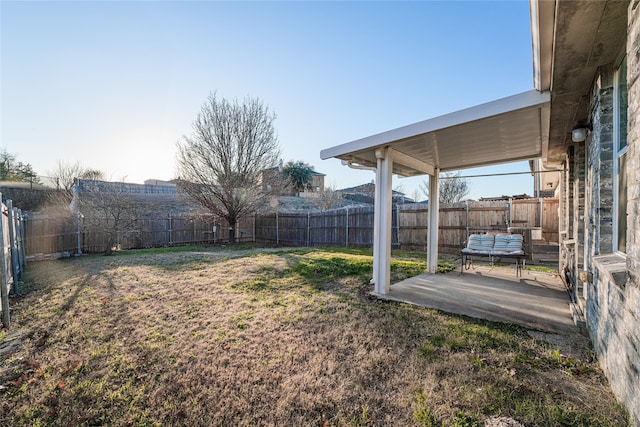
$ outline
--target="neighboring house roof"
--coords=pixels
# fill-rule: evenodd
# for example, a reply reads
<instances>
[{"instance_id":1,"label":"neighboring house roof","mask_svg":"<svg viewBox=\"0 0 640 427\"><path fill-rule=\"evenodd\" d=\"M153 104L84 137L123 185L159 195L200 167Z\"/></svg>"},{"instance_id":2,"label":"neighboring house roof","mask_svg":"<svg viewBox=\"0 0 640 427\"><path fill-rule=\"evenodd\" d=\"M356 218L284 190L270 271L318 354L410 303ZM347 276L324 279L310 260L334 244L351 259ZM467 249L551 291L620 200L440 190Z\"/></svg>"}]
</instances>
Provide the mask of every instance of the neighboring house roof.
<instances>
[{"instance_id":1,"label":"neighboring house roof","mask_svg":"<svg viewBox=\"0 0 640 427\"><path fill-rule=\"evenodd\" d=\"M532 198L528 195L526 194L522 194L520 195L512 195L510 196L506 195L491 197L483 197L478 200L480 201L497 201L518 200L523 200Z\"/></svg>"},{"instance_id":2,"label":"neighboring house roof","mask_svg":"<svg viewBox=\"0 0 640 427\"><path fill-rule=\"evenodd\" d=\"M136 194L177 194L177 188L175 183L149 184L141 184L121 182L114 182L98 180L77 179L73 186L82 192L116 192Z\"/></svg>"},{"instance_id":3,"label":"neighboring house roof","mask_svg":"<svg viewBox=\"0 0 640 427\"><path fill-rule=\"evenodd\" d=\"M336 192L344 194L348 193L359 194L373 194L375 190L375 183L367 183L360 185L336 190ZM393 195L403 196L404 193L395 190L391 190Z\"/></svg>"},{"instance_id":4,"label":"neighboring house roof","mask_svg":"<svg viewBox=\"0 0 640 427\"><path fill-rule=\"evenodd\" d=\"M148 179L144 181L145 186L146 185L164 185L175 186L176 184L176 180L169 180L169 181L154 179Z\"/></svg>"}]
</instances>

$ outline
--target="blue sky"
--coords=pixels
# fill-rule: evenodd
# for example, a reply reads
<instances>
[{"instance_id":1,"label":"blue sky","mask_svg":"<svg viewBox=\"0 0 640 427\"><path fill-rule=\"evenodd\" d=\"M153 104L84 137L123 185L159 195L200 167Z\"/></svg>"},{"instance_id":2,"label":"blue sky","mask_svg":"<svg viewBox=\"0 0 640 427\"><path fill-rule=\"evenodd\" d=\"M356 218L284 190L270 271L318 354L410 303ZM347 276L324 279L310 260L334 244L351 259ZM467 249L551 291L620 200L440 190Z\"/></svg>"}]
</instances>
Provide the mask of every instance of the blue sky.
<instances>
[{"instance_id":1,"label":"blue sky","mask_svg":"<svg viewBox=\"0 0 640 427\"><path fill-rule=\"evenodd\" d=\"M104 170L110 177L139 183L148 178L173 179L176 140L191 132L191 125L210 91L226 98L258 97L277 115L276 126L284 160L303 160L327 175L326 182L340 188L372 181L374 173L344 168L337 159L320 161L319 150L411 123L532 89L532 61L528 1L374 2L15 2L1 1L1 102L0 145L44 175L55 169L58 160L79 161L85 166ZM532 193L532 179L528 174L505 177L472 179L470 197ZM523 162L461 172L471 174L528 170ZM394 179L394 184L410 195L424 178Z\"/></svg>"}]
</instances>

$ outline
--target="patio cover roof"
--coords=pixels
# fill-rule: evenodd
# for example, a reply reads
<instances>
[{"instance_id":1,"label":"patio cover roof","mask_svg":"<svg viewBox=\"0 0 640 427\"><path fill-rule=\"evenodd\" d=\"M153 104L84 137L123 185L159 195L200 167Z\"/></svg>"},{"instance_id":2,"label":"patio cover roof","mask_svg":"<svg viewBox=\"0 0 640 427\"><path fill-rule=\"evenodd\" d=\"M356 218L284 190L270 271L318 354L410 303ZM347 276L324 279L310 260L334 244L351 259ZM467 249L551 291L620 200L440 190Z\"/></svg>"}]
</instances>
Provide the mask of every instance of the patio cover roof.
<instances>
[{"instance_id":1,"label":"patio cover roof","mask_svg":"<svg viewBox=\"0 0 640 427\"><path fill-rule=\"evenodd\" d=\"M393 173L403 176L433 175L435 168L444 171L543 157L548 146L550 92L529 91L465 109L322 150L320 154L322 160L335 157L356 165L376 167L376 149L386 147L392 150Z\"/></svg>"}]
</instances>

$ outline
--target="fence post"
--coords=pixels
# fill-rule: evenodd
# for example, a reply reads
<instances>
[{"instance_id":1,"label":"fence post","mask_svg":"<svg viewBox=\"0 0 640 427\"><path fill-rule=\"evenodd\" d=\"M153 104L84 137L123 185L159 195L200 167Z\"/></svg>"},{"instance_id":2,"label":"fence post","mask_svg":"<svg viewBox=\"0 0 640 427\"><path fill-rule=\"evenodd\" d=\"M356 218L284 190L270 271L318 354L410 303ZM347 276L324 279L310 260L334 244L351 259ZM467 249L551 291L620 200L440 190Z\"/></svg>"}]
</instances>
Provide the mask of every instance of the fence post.
<instances>
[{"instance_id":1,"label":"fence post","mask_svg":"<svg viewBox=\"0 0 640 427\"><path fill-rule=\"evenodd\" d=\"M539 223L538 225L542 232L543 222L543 207L542 198L538 198L539 212Z\"/></svg>"},{"instance_id":2,"label":"fence post","mask_svg":"<svg viewBox=\"0 0 640 427\"><path fill-rule=\"evenodd\" d=\"M26 264L25 252L24 247L24 218L21 209L18 209L17 212L18 221L17 234L17 247L19 262L19 267L20 277L24 272L24 268Z\"/></svg>"},{"instance_id":3,"label":"fence post","mask_svg":"<svg viewBox=\"0 0 640 427\"><path fill-rule=\"evenodd\" d=\"M4 204L0 203L0 244L2 248L0 251L0 266L2 269L2 276L0 279L0 293L2 309L2 320L4 328L9 328L10 324L10 318L8 294L8 283L6 259L5 253L6 247L4 236ZM0 201L1 199L1 192L0 194Z\"/></svg>"},{"instance_id":4,"label":"fence post","mask_svg":"<svg viewBox=\"0 0 640 427\"><path fill-rule=\"evenodd\" d=\"M170 247L173 243L172 234L172 217L170 213L168 215L168 227L169 239L169 243Z\"/></svg>"},{"instance_id":5,"label":"fence post","mask_svg":"<svg viewBox=\"0 0 640 427\"><path fill-rule=\"evenodd\" d=\"M400 211L399 207L400 207L397 203L396 206L396 219L397 239L397 245L399 249L401 245L400 236L400 220L399 222L400 216Z\"/></svg>"},{"instance_id":6,"label":"fence post","mask_svg":"<svg viewBox=\"0 0 640 427\"><path fill-rule=\"evenodd\" d=\"M307 247L310 247L310 214L308 211L307 216Z\"/></svg>"},{"instance_id":7,"label":"fence post","mask_svg":"<svg viewBox=\"0 0 640 427\"><path fill-rule=\"evenodd\" d=\"M8 225L9 231L9 244L11 264L11 268L13 280L13 289L15 294L18 294L18 259L16 243L15 220L15 212L14 212L12 200L7 200Z\"/></svg>"},{"instance_id":8,"label":"fence post","mask_svg":"<svg viewBox=\"0 0 640 427\"><path fill-rule=\"evenodd\" d=\"M256 229L257 213L254 212L253 221L253 241L255 244L256 240Z\"/></svg>"},{"instance_id":9,"label":"fence post","mask_svg":"<svg viewBox=\"0 0 640 427\"><path fill-rule=\"evenodd\" d=\"M465 228L466 230L465 245L467 241L468 243L469 237L469 206L468 202L465 201Z\"/></svg>"},{"instance_id":10,"label":"fence post","mask_svg":"<svg viewBox=\"0 0 640 427\"><path fill-rule=\"evenodd\" d=\"M82 222L83 216L78 209L77 216L77 253L78 255L82 255Z\"/></svg>"},{"instance_id":11,"label":"fence post","mask_svg":"<svg viewBox=\"0 0 640 427\"><path fill-rule=\"evenodd\" d=\"M345 246L348 247L349 245L349 207L347 206L345 212L346 210L346 218L345 225L346 223L345 230L346 228L345 239Z\"/></svg>"},{"instance_id":12,"label":"fence post","mask_svg":"<svg viewBox=\"0 0 640 427\"><path fill-rule=\"evenodd\" d=\"M275 213L276 229L276 244L279 245L279 218L278 211L277 209Z\"/></svg>"}]
</instances>

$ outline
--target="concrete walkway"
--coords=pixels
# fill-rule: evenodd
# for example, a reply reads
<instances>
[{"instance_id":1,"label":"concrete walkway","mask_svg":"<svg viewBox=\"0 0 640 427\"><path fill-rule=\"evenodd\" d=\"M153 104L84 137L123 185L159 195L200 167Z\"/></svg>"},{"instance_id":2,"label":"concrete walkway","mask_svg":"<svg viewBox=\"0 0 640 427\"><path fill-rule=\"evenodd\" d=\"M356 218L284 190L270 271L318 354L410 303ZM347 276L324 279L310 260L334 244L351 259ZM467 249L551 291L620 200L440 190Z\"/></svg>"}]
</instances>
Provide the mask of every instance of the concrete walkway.
<instances>
[{"instance_id":1,"label":"concrete walkway","mask_svg":"<svg viewBox=\"0 0 640 427\"><path fill-rule=\"evenodd\" d=\"M479 266L474 269L466 270L462 276L459 270L444 274L424 274L393 284L388 295L373 294L378 298L403 302L435 309L445 312L494 321L519 324L530 329L554 333L569 333L579 331L572 319L569 306L570 299L561 278L554 274L523 271L522 277L516 277L514 267L499 267Z\"/></svg>"}]
</instances>

